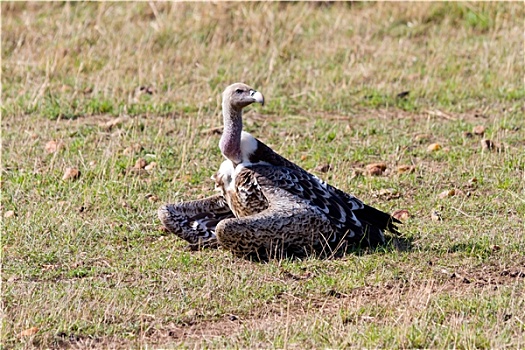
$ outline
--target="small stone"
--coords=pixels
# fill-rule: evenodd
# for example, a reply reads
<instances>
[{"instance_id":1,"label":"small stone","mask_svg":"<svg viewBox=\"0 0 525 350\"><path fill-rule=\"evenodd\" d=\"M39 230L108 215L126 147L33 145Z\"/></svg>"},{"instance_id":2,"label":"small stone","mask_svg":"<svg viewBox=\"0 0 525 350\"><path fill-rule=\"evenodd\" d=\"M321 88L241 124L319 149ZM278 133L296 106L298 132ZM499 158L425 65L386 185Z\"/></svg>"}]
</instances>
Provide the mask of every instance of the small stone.
<instances>
[{"instance_id":1,"label":"small stone","mask_svg":"<svg viewBox=\"0 0 525 350\"><path fill-rule=\"evenodd\" d=\"M79 178L81 174L79 170L77 168L71 167L70 168L66 168L66 169L62 178L64 180L74 180Z\"/></svg>"},{"instance_id":2,"label":"small stone","mask_svg":"<svg viewBox=\"0 0 525 350\"><path fill-rule=\"evenodd\" d=\"M26 329L22 331L19 333L19 337L26 337L31 336L35 334L39 331L39 328L35 327L31 327L31 328Z\"/></svg>"},{"instance_id":3,"label":"small stone","mask_svg":"<svg viewBox=\"0 0 525 350\"><path fill-rule=\"evenodd\" d=\"M156 162L152 162L150 163L144 167L145 170L150 171L154 169L157 165L157 163Z\"/></svg>"},{"instance_id":4,"label":"small stone","mask_svg":"<svg viewBox=\"0 0 525 350\"><path fill-rule=\"evenodd\" d=\"M134 166L134 168L139 169L144 169L146 167L147 163L145 159L141 158L139 158L136 162Z\"/></svg>"},{"instance_id":5,"label":"small stone","mask_svg":"<svg viewBox=\"0 0 525 350\"><path fill-rule=\"evenodd\" d=\"M371 168L367 170L367 173L372 176L379 176L383 174L383 172L380 168L374 167L376 168Z\"/></svg>"},{"instance_id":6,"label":"small stone","mask_svg":"<svg viewBox=\"0 0 525 350\"><path fill-rule=\"evenodd\" d=\"M408 210L401 209L403 210L396 210L391 216L401 221L404 221L410 218L410 215L408 211Z\"/></svg>"},{"instance_id":7,"label":"small stone","mask_svg":"<svg viewBox=\"0 0 525 350\"><path fill-rule=\"evenodd\" d=\"M443 147L438 143L433 143L431 144L427 147L427 151L430 152L434 152L441 149Z\"/></svg>"},{"instance_id":8,"label":"small stone","mask_svg":"<svg viewBox=\"0 0 525 350\"><path fill-rule=\"evenodd\" d=\"M158 196L154 195L155 194L147 193L145 197L151 202L157 202L159 200Z\"/></svg>"},{"instance_id":9,"label":"small stone","mask_svg":"<svg viewBox=\"0 0 525 350\"><path fill-rule=\"evenodd\" d=\"M463 190L459 189L455 189L454 192L455 192L454 195L457 196L465 196L465 194L468 198L469 194L467 193L466 195L465 193Z\"/></svg>"},{"instance_id":10,"label":"small stone","mask_svg":"<svg viewBox=\"0 0 525 350\"><path fill-rule=\"evenodd\" d=\"M473 134L480 136L483 136L485 132L485 127L482 125L478 125L473 128Z\"/></svg>"},{"instance_id":11,"label":"small stone","mask_svg":"<svg viewBox=\"0 0 525 350\"><path fill-rule=\"evenodd\" d=\"M454 189L450 189L452 190L447 190L440 193L438 196L441 199L454 196L456 194L456 190Z\"/></svg>"},{"instance_id":12,"label":"small stone","mask_svg":"<svg viewBox=\"0 0 525 350\"><path fill-rule=\"evenodd\" d=\"M366 169L367 173L372 176L377 176L382 175L385 170L386 170L387 166L385 163L374 163L366 165Z\"/></svg>"},{"instance_id":13,"label":"small stone","mask_svg":"<svg viewBox=\"0 0 525 350\"><path fill-rule=\"evenodd\" d=\"M50 140L52 141L48 141L45 146L45 149L47 153L55 153L63 148L64 145L62 141L58 140Z\"/></svg>"},{"instance_id":14,"label":"small stone","mask_svg":"<svg viewBox=\"0 0 525 350\"><path fill-rule=\"evenodd\" d=\"M15 216L15 212L13 210L9 210L9 211L4 212L4 218L9 218Z\"/></svg>"},{"instance_id":15,"label":"small stone","mask_svg":"<svg viewBox=\"0 0 525 350\"><path fill-rule=\"evenodd\" d=\"M378 193L379 196L391 196L396 194L397 192L397 191L391 188L383 188L379 190Z\"/></svg>"},{"instance_id":16,"label":"small stone","mask_svg":"<svg viewBox=\"0 0 525 350\"><path fill-rule=\"evenodd\" d=\"M408 173L412 173L415 171L415 167L410 165L399 165L397 168L397 173L399 174Z\"/></svg>"}]
</instances>

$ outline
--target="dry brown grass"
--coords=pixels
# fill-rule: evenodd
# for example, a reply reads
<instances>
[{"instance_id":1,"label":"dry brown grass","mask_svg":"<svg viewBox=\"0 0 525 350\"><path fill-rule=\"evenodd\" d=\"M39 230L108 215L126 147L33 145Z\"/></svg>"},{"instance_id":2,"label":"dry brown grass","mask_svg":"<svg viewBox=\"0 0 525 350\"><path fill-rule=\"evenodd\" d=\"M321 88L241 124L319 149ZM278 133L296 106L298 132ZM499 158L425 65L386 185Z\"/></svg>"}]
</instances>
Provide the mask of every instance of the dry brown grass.
<instances>
[{"instance_id":1,"label":"dry brown grass","mask_svg":"<svg viewBox=\"0 0 525 350\"><path fill-rule=\"evenodd\" d=\"M475 108L484 95L477 96L474 91L492 92L502 96L507 91L522 88L522 28L515 22L524 12L519 5L490 4L446 6L440 4L418 3L399 6L389 3L346 5L341 4L325 7L273 3L234 5L223 3L154 3L131 6L114 3L103 3L84 6L76 4L12 4L4 4L3 38L4 66L11 73L4 76L5 102L23 99L22 107L40 105L47 93L64 103L96 97L121 102L124 109L138 100L133 90L140 86L154 86L158 92L147 101L155 105L171 104L190 106L196 110L213 108L218 115L216 97L232 78L265 87L265 93L272 97L270 109L314 110L323 109L346 111L359 98L377 91L389 94L410 90L422 103L451 103L463 109ZM483 18L469 25L467 11L471 8Z\"/></svg>"}]
</instances>

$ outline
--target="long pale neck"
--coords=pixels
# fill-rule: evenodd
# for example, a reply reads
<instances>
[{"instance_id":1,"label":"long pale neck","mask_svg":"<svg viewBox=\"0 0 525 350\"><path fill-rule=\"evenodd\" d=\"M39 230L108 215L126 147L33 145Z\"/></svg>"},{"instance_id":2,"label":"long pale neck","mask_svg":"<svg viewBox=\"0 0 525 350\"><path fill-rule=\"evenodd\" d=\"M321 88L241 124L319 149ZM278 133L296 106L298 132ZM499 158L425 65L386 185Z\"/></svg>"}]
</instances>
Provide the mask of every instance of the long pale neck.
<instances>
[{"instance_id":1,"label":"long pale neck","mask_svg":"<svg viewBox=\"0 0 525 350\"><path fill-rule=\"evenodd\" d=\"M235 164L239 164L242 160L241 151L241 147L242 119L242 109L238 111L223 103L222 109L223 113L223 119L224 127L222 136L219 145L221 151L224 156Z\"/></svg>"}]
</instances>

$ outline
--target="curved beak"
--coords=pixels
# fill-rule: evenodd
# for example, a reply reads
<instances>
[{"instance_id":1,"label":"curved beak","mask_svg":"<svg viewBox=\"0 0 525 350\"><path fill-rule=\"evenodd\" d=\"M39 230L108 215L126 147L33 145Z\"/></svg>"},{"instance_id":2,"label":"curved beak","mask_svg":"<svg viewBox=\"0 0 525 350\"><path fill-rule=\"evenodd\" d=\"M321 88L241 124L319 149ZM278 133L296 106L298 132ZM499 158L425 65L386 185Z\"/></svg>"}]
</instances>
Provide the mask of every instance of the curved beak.
<instances>
[{"instance_id":1,"label":"curved beak","mask_svg":"<svg viewBox=\"0 0 525 350\"><path fill-rule=\"evenodd\" d=\"M264 96L259 92L254 90L250 90L250 95L254 100L254 102L257 102L262 104L263 106L264 104Z\"/></svg>"}]
</instances>

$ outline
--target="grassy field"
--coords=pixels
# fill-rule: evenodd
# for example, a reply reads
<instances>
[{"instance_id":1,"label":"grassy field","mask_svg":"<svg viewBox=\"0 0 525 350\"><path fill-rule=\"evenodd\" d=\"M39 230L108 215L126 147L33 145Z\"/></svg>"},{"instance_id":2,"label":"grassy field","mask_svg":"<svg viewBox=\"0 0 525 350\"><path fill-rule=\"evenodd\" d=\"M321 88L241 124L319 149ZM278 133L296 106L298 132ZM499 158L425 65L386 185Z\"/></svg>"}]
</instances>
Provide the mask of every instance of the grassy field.
<instances>
[{"instance_id":1,"label":"grassy field","mask_svg":"<svg viewBox=\"0 0 525 350\"><path fill-rule=\"evenodd\" d=\"M363 3L341 4L291 3L228 4L224 3L2 3L2 201L1 348L152 348L165 347L252 348L525 348L525 141L523 3ZM334 260L272 261L264 265L240 259L223 250L187 251L183 241L162 231L155 211L162 203L200 198L213 193L210 177L219 165L220 93L228 84L242 80L263 93L268 103L246 112L246 129L288 158L340 188L385 211L406 210L410 214L401 227L405 237L375 251L359 250ZM366 166L380 161L388 167L379 177L367 173ZM318 170L329 163L328 172Z\"/></svg>"}]
</instances>

